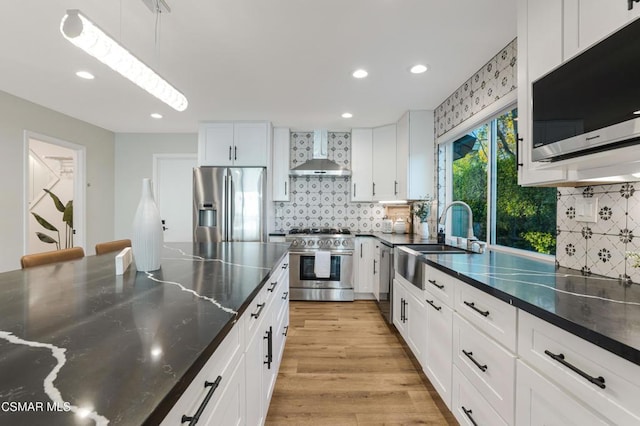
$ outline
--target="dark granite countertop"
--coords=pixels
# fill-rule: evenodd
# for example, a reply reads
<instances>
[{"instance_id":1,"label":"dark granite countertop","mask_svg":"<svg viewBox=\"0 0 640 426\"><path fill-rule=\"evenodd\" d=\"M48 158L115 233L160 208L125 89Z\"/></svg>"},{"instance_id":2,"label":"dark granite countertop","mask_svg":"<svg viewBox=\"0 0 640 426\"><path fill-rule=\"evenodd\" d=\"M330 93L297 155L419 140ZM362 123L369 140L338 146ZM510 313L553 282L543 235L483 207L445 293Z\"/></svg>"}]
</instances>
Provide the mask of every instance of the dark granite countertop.
<instances>
[{"instance_id":1,"label":"dark granite countertop","mask_svg":"<svg viewBox=\"0 0 640 426\"><path fill-rule=\"evenodd\" d=\"M483 254L449 254L425 256L427 263L481 290L587 340L640 366L640 284L624 283L618 279L592 275L584 277L579 271L566 268L556 268L553 263L496 251L489 251Z\"/></svg>"},{"instance_id":2,"label":"dark granite countertop","mask_svg":"<svg viewBox=\"0 0 640 426\"><path fill-rule=\"evenodd\" d=\"M288 251L287 244L225 243L206 245L171 243L164 248L161 270L150 273L136 272L132 265L122 276L115 276L114 258L116 253L86 257L79 260L0 274L0 405L0 424L59 425L111 424L139 425L145 423L156 423L163 418L220 343L271 274L271 270ZM61 411L51 411L52 403L57 403Z\"/></svg>"}]
</instances>

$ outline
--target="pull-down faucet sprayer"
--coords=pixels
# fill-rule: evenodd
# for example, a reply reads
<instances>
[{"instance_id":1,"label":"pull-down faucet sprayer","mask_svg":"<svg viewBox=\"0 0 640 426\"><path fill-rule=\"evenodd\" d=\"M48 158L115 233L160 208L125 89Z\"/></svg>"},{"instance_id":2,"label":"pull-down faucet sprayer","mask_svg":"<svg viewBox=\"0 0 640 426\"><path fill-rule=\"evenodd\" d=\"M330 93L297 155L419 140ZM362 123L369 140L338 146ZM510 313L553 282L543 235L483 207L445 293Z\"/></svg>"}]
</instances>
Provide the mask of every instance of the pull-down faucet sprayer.
<instances>
[{"instance_id":1,"label":"pull-down faucet sprayer","mask_svg":"<svg viewBox=\"0 0 640 426\"><path fill-rule=\"evenodd\" d=\"M445 224L447 211L452 207L456 205L459 205L463 207L467 210L468 216L467 242L467 249L471 250L472 245L474 241L477 241L477 239L474 235L473 228L473 216L472 211L469 205L462 201L453 201L446 206L439 220L439 225L444 226Z\"/></svg>"}]
</instances>

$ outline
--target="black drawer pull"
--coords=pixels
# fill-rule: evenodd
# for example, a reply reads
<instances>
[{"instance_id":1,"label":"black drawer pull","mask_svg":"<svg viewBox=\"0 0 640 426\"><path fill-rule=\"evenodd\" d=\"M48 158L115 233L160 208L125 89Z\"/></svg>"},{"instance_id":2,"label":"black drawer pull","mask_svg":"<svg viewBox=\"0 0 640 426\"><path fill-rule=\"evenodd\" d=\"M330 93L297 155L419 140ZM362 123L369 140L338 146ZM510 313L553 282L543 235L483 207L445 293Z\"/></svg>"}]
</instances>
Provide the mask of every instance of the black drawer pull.
<instances>
[{"instance_id":1,"label":"black drawer pull","mask_svg":"<svg viewBox=\"0 0 640 426\"><path fill-rule=\"evenodd\" d=\"M474 302L470 302L464 301L464 304L468 306L480 314L486 317L491 313L488 311L483 311L475 307L475 303Z\"/></svg>"},{"instance_id":2,"label":"black drawer pull","mask_svg":"<svg viewBox=\"0 0 640 426\"><path fill-rule=\"evenodd\" d=\"M284 264L283 264L281 268L283 269L287 269L289 265L290 264L286 263Z\"/></svg>"},{"instance_id":3,"label":"black drawer pull","mask_svg":"<svg viewBox=\"0 0 640 426\"><path fill-rule=\"evenodd\" d=\"M567 367L584 378L591 383L594 384L602 389L606 389L605 380L602 376L596 377L591 376L573 365L566 361L563 353L555 354L549 351L550 350L545 350L544 353L556 361Z\"/></svg>"},{"instance_id":4,"label":"black drawer pull","mask_svg":"<svg viewBox=\"0 0 640 426\"><path fill-rule=\"evenodd\" d=\"M289 292L284 292L282 298L282 300L286 300L288 297Z\"/></svg>"},{"instance_id":5,"label":"black drawer pull","mask_svg":"<svg viewBox=\"0 0 640 426\"><path fill-rule=\"evenodd\" d=\"M261 303L263 304L257 304L258 309L255 313L251 313L251 317L253 317L257 319L260 315L262 310L265 306L265 303Z\"/></svg>"},{"instance_id":6,"label":"black drawer pull","mask_svg":"<svg viewBox=\"0 0 640 426\"><path fill-rule=\"evenodd\" d=\"M441 306L437 306L434 304L434 300L426 300L427 303L437 310L439 311L443 308Z\"/></svg>"},{"instance_id":7,"label":"black drawer pull","mask_svg":"<svg viewBox=\"0 0 640 426\"><path fill-rule=\"evenodd\" d=\"M273 360L273 333L271 325L263 338L265 340L267 340L267 351L266 360L262 364L266 364L268 369L271 369L271 364Z\"/></svg>"},{"instance_id":8,"label":"black drawer pull","mask_svg":"<svg viewBox=\"0 0 640 426\"><path fill-rule=\"evenodd\" d=\"M204 386L205 388L210 387L208 392L203 401L198 408L195 414L192 416L183 415L181 419L181 423L189 422L189 426L196 424L220 383L223 377L218 376L214 382L205 381Z\"/></svg>"},{"instance_id":9,"label":"black drawer pull","mask_svg":"<svg viewBox=\"0 0 640 426\"><path fill-rule=\"evenodd\" d=\"M441 285L437 284L436 280L428 280L428 282L440 289L444 289L444 285Z\"/></svg>"},{"instance_id":10,"label":"black drawer pull","mask_svg":"<svg viewBox=\"0 0 640 426\"><path fill-rule=\"evenodd\" d=\"M284 327L284 329L283 336L287 336L288 334L289 327L288 325Z\"/></svg>"},{"instance_id":11,"label":"black drawer pull","mask_svg":"<svg viewBox=\"0 0 640 426\"><path fill-rule=\"evenodd\" d=\"M277 280L276 282L272 282L270 286L267 290L269 292L273 292L275 288L277 285Z\"/></svg>"},{"instance_id":12,"label":"black drawer pull","mask_svg":"<svg viewBox=\"0 0 640 426\"><path fill-rule=\"evenodd\" d=\"M464 350L462 350L463 354L469 358L482 372L487 372L485 371L489 368L488 367L485 363L485 365L481 365L478 361L473 358L473 352L468 352Z\"/></svg>"},{"instance_id":13,"label":"black drawer pull","mask_svg":"<svg viewBox=\"0 0 640 426\"><path fill-rule=\"evenodd\" d=\"M469 419L474 426L478 426L472 416L472 411L471 409L467 410L464 406L461 406L462 409L464 413Z\"/></svg>"}]
</instances>

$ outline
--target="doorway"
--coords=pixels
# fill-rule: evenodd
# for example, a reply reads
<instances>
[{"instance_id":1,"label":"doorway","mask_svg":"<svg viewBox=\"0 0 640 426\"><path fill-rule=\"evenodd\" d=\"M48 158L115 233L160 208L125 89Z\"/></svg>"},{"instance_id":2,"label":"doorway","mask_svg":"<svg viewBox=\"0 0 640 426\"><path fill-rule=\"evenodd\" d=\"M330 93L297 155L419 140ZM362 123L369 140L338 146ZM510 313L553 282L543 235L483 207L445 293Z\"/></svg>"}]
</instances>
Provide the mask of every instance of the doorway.
<instances>
[{"instance_id":1,"label":"doorway","mask_svg":"<svg viewBox=\"0 0 640 426\"><path fill-rule=\"evenodd\" d=\"M192 217L193 211L193 168L197 166L197 154L153 154L153 177L155 198L164 224L164 242L193 242L193 235Z\"/></svg>"},{"instance_id":2,"label":"doorway","mask_svg":"<svg viewBox=\"0 0 640 426\"><path fill-rule=\"evenodd\" d=\"M25 150L24 205L25 209L23 253L28 254L79 246L85 248L85 147L32 132L25 132L24 140Z\"/></svg>"}]
</instances>

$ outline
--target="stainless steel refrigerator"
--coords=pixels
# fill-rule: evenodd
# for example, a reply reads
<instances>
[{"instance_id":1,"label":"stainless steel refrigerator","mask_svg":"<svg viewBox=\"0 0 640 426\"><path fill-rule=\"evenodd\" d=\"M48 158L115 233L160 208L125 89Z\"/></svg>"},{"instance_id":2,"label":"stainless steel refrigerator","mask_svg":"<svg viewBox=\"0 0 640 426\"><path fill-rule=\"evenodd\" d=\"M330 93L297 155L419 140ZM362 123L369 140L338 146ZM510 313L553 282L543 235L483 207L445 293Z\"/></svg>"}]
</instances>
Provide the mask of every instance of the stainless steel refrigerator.
<instances>
[{"instance_id":1,"label":"stainless steel refrigerator","mask_svg":"<svg viewBox=\"0 0 640 426\"><path fill-rule=\"evenodd\" d=\"M266 241L266 229L265 225L266 209L266 168L259 168L194 167L193 184L194 195L193 210L194 242L245 241Z\"/></svg>"}]
</instances>

